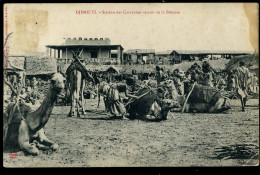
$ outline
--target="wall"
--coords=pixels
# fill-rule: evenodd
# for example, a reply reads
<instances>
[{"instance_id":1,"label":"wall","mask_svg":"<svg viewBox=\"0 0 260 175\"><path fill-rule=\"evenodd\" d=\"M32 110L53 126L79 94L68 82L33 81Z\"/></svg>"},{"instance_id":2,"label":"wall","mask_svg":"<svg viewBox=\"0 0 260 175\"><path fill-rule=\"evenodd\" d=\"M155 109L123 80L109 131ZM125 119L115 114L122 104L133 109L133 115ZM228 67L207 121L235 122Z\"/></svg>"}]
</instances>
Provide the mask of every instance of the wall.
<instances>
[{"instance_id":1,"label":"wall","mask_svg":"<svg viewBox=\"0 0 260 175\"><path fill-rule=\"evenodd\" d=\"M65 46L67 43L68 45L75 44L93 45L110 45L110 39L108 38L103 38L97 39L99 38L84 38L80 37L78 38L67 38L65 42Z\"/></svg>"}]
</instances>

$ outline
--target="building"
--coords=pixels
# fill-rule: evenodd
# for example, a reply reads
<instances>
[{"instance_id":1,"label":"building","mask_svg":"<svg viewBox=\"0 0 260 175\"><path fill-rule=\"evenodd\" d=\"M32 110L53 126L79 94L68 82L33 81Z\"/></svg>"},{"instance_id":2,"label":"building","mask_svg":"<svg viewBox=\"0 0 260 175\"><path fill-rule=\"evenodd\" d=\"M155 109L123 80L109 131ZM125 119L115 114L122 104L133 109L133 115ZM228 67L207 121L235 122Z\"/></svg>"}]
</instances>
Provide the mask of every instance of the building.
<instances>
[{"instance_id":1,"label":"building","mask_svg":"<svg viewBox=\"0 0 260 175\"><path fill-rule=\"evenodd\" d=\"M164 52L156 52L155 55L155 59L158 60L158 64L177 64L182 62L183 61L189 61L202 60L209 59L207 60L226 59L230 59L235 56L243 55L247 55L251 53L252 52L242 51L235 51L215 50L172 50L168 50Z\"/></svg>"},{"instance_id":2,"label":"building","mask_svg":"<svg viewBox=\"0 0 260 175\"><path fill-rule=\"evenodd\" d=\"M199 60L208 59L212 60L217 59L230 59L234 56L243 55L247 55L251 53L252 52L244 51L234 51L216 50L172 50L174 51L170 54L174 56L174 59L178 59L181 61L186 61Z\"/></svg>"},{"instance_id":3,"label":"building","mask_svg":"<svg viewBox=\"0 0 260 175\"><path fill-rule=\"evenodd\" d=\"M125 52L124 51L123 57L123 61L126 65L126 63L138 64L145 63L145 64L152 63L154 62L155 54L155 49L130 49Z\"/></svg>"},{"instance_id":4,"label":"building","mask_svg":"<svg viewBox=\"0 0 260 175\"><path fill-rule=\"evenodd\" d=\"M79 37L78 39L76 38L70 39L72 38L67 38L64 44L58 45L47 45L46 47L46 51L49 57L53 57L57 59L57 65L63 64L68 65L72 61L73 57L73 52L82 52L80 56L83 62L87 63L88 64L120 64L122 63L122 59L123 47L120 45L111 45L110 43L110 39L108 38L103 39L103 38L97 39L99 38L85 38ZM116 51L116 53L115 54L111 54L111 51Z\"/></svg>"},{"instance_id":5,"label":"building","mask_svg":"<svg viewBox=\"0 0 260 175\"><path fill-rule=\"evenodd\" d=\"M172 64L176 63L174 61L174 55L172 55L173 51L174 50L168 50L166 51L160 52L156 52L155 55L155 62L159 64Z\"/></svg>"}]
</instances>

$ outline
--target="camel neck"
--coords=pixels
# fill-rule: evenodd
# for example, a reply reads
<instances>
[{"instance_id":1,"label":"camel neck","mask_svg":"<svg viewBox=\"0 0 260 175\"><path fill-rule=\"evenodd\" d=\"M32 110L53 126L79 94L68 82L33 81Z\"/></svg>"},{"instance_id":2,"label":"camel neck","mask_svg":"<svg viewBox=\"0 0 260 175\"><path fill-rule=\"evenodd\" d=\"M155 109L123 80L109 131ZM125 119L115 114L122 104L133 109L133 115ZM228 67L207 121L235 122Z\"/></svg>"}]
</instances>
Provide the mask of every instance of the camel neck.
<instances>
[{"instance_id":1,"label":"camel neck","mask_svg":"<svg viewBox=\"0 0 260 175\"><path fill-rule=\"evenodd\" d=\"M30 112L26 118L26 120L30 127L33 131L37 131L42 128L44 127L48 120L50 116L56 100L57 96L57 94L53 88L52 85L50 85L49 90L47 94L40 107L35 111L31 113Z\"/></svg>"}]
</instances>

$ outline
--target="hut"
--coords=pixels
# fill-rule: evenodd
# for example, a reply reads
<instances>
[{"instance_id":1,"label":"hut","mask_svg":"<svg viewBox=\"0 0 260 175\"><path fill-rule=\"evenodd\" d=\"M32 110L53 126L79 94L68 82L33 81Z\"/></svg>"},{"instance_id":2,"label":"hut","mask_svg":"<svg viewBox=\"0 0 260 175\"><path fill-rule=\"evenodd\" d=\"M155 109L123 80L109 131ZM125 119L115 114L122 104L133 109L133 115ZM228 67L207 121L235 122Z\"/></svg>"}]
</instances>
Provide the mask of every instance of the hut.
<instances>
[{"instance_id":1,"label":"hut","mask_svg":"<svg viewBox=\"0 0 260 175\"><path fill-rule=\"evenodd\" d=\"M25 58L25 69L27 77L30 79L33 77L39 77L43 79L48 79L51 74L57 72L57 69L56 60L52 58L47 57L29 56Z\"/></svg>"},{"instance_id":2,"label":"hut","mask_svg":"<svg viewBox=\"0 0 260 175\"><path fill-rule=\"evenodd\" d=\"M120 73L120 69L119 68L114 66L110 66L106 71L108 73L119 74Z\"/></svg>"},{"instance_id":3,"label":"hut","mask_svg":"<svg viewBox=\"0 0 260 175\"><path fill-rule=\"evenodd\" d=\"M245 62L246 66L247 67L252 71L256 73L259 72L259 55L257 54L251 54L249 55L245 55L233 57L227 64L225 68L225 71L229 71L235 69L239 67L239 62L241 61Z\"/></svg>"},{"instance_id":4,"label":"hut","mask_svg":"<svg viewBox=\"0 0 260 175\"><path fill-rule=\"evenodd\" d=\"M25 78L25 67L24 69L25 58L24 56L14 55L10 55L6 57L4 61L5 61L5 66L3 70L4 70L5 77L8 82L11 81L13 85L13 83L17 82L19 75L22 79L22 83L25 84L24 80Z\"/></svg>"}]
</instances>

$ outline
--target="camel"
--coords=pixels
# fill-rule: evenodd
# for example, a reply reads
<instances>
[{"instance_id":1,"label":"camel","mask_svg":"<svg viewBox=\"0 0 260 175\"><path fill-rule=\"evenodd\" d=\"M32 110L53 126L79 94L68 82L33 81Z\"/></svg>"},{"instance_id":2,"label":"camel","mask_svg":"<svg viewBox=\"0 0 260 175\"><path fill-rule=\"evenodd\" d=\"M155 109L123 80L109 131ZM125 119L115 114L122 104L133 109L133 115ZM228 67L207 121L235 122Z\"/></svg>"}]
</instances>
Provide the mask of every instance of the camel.
<instances>
[{"instance_id":1,"label":"camel","mask_svg":"<svg viewBox=\"0 0 260 175\"><path fill-rule=\"evenodd\" d=\"M188 112L199 112L218 113L230 109L230 100L221 93L222 92L215 89L217 88L206 86L205 86L195 83L193 89L191 86L190 89L190 94L186 95L188 96L182 95L177 94L175 87L174 89L174 84L171 79L161 83L162 88L168 93L165 94L170 94L169 96L175 100L177 100L179 104L183 107L184 105L183 111ZM187 99L187 103L185 104L184 99ZM207 93L207 95L204 94Z\"/></svg>"},{"instance_id":2,"label":"camel","mask_svg":"<svg viewBox=\"0 0 260 175\"><path fill-rule=\"evenodd\" d=\"M167 116L169 111L173 108L177 107L179 105L178 104L175 100L171 99L165 99L161 98L164 97L166 92L164 90L163 92L161 88L152 88L148 86L141 88L135 95L139 97L133 100L131 98L128 103L126 105L127 113L128 111L129 115L125 116L130 119L139 119L149 121L158 121L167 120Z\"/></svg>"},{"instance_id":3,"label":"camel","mask_svg":"<svg viewBox=\"0 0 260 175\"><path fill-rule=\"evenodd\" d=\"M9 120L8 121L4 128L4 133L6 137L4 137L4 141L5 145L10 146L19 146L23 150L28 153L32 155L39 155L39 149L47 149L49 148L53 150L57 150L59 145L55 143L47 138L44 132L44 127L48 121L53 109L56 100L64 87L64 82L65 78L59 73L55 73L52 77L48 93L39 108L31 113L31 109L19 100L19 93L17 96L17 100L21 102L18 106L15 104L10 104L7 108L5 117L5 121Z\"/></svg>"},{"instance_id":4,"label":"camel","mask_svg":"<svg viewBox=\"0 0 260 175\"><path fill-rule=\"evenodd\" d=\"M72 117L76 115L76 111L77 113L77 117L81 117L81 113L83 115L85 115L84 102L83 92L85 85L86 78L94 82L94 80L93 78L80 61L80 54L82 53L76 54L73 51L74 62L72 62L70 66L69 66L66 71L67 81L67 85L65 86L69 87L70 93L71 108L69 113L68 116L68 117Z\"/></svg>"}]
</instances>

